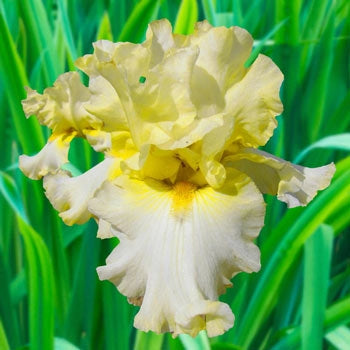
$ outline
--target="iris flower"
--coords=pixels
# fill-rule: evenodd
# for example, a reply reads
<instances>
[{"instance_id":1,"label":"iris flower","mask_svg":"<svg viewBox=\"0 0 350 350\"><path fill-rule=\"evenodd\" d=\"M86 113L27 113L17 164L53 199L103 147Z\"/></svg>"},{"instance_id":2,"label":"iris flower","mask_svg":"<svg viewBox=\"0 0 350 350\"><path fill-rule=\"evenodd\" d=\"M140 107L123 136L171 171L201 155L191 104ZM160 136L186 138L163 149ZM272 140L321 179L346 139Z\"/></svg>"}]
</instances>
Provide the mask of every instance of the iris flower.
<instances>
[{"instance_id":1,"label":"iris flower","mask_svg":"<svg viewBox=\"0 0 350 350\"><path fill-rule=\"evenodd\" d=\"M93 217L99 223L98 237L105 238L117 236L120 242L108 257L105 265L97 268L100 280L110 280L131 303L141 307L133 324L143 331L186 333L192 336L205 329L210 337L220 335L233 326L234 316L229 306L217 299L231 284L231 278L240 272L257 272L260 268L260 252L254 241L264 224L265 206L262 194L275 195L289 207L304 206L321 190L328 186L335 169L333 164L317 168L307 168L293 164L258 149L266 144L277 125L276 117L283 109L279 96L283 75L270 58L260 54L249 68L244 65L251 53L253 39L247 31L238 27L213 27L206 21L198 22L192 35L173 34L168 20L158 20L149 25L145 40L142 44L118 43L102 40L94 43L94 53L77 59L76 66L89 77L88 87L83 85L77 72L65 73L41 94L27 87L28 97L22 102L26 116L36 115L40 123L53 129L46 146L35 156L20 156L20 167L29 178L38 179L42 177L47 196L66 224L81 224ZM85 138L96 151L104 153L104 161L75 178L61 167L67 162L70 143L75 136Z\"/></svg>"}]
</instances>

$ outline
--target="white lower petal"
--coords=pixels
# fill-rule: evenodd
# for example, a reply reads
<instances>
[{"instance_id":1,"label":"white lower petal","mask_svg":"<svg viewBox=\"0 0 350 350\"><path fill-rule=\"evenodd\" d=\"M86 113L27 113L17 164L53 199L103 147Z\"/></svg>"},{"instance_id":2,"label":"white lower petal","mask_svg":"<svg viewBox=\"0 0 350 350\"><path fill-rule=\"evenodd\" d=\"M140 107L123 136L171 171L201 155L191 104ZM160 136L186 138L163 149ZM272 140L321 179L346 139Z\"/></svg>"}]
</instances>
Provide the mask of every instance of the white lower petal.
<instances>
[{"instance_id":1,"label":"white lower petal","mask_svg":"<svg viewBox=\"0 0 350 350\"><path fill-rule=\"evenodd\" d=\"M46 191L46 195L55 209L60 212L60 216L67 225L71 225L75 223L81 224L87 221L91 217L91 213L87 209L88 202L94 195L96 191L108 177L113 172L116 162L113 158L108 158L103 161L88 171L81 175L76 177L71 177L70 173L66 171L59 171L57 174L45 176L43 185Z\"/></svg>"},{"instance_id":2,"label":"white lower petal","mask_svg":"<svg viewBox=\"0 0 350 350\"><path fill-rule=\"evenodd\" d=\"M33 156L21 155L19 158L19 166L23 173L28 177L32 179L37 180L48 174L52 174L57 172L63 164L68 163L68 156L69 146L71 141L74 136L73 134L68 135L62 134L54 137L51 137L47 143L40 152Z\"/></svg>"},{"instance_id":3,"label":"white lower petal","mask_svg":"<svg viewBox=\"0 0 350 350\"><path fill-rule=\"evenodd\" d=\"M218 297L231 283L232 276L241 271L251 272L260 270L260 253L252 241L258 234L263 224L265 208L262 197L252 182L244 175L237 172L233 188L224 188L221 193L209 187L196 190L187 183L181 183L171 187L155 181L144 181L131 180L126 177L120 177L112 184L107 180L89 203L89 210L101 219L110 222L113 228L120 231L117 235L121 242L106 259L107 265L98 268L99 279L108 279L116 285L120 292L127 296L130 302L141 307L135 318L135 327L145 331L151 330L158 333L168 331L174 334L185 333L195 336L200 330L206 329L210 337L221 334L232 326L234 318L230 308L225 304L218 301Z\"/></svg>"},{"instance_id":4,"label":"white lower petal","mask_svg":"<svg viewBox=\"0 0 350 350\"><path fill-rule=\"evenodd\" d=\"M108 222L102 219L99 219L98 222L98 227L97 238L104 239L116 237L118 236L119 232L112 228L112 225Z\"/></svg>"}]
</instances>

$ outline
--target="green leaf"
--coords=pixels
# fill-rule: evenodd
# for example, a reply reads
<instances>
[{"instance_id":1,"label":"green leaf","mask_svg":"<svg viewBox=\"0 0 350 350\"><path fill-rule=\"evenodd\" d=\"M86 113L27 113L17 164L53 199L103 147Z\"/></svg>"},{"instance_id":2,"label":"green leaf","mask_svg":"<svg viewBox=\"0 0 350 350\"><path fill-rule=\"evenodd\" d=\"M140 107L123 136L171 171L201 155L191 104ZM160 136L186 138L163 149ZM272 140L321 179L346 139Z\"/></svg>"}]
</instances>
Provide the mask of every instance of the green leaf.
<instances>
[{"instance_id":1,"label":"green leaf","mask_svg":"<svg viewBox=\"0 0 350 350\"><path fill-rule=\"evenodd\" d=\"M5 332L0 318L0 349L5 350L10 350L9 344L7 340Z\"/></svg>"},{"instance_id":2,"label":"green leaf","mask_svg":"<svg viewBox=\"0 0 350 350\"><path fill-rule=\"evenodd\" d=\"M334 58L334 41L333 41L335 29L335 16L333 8L330 9L330 17L323 34L320 43L316 48L311 68L310 76L308 78L308 84L305 90L305 94L306 102L304 110L305 115L307 115L310 120L308 124L309 128L308 133L309 137L312 142L316 140L323 125L323 117L325 112L325 108L328 88L331 75L331 70Z\"/></svg>"},{"instance_id":3,"label":"green leaf","mask_svg":"<svg viewBox=\"0 0 350 350\"><path fill-rule=\"evenodd\" d=\"M18 139L24 152L30 154L39 150L44 144L44 138L39 124L36 119L32 118L28 120L25 119L20 101L25 98L24 86L28 85L28 83L24 65L21 60L16 49L15 45L5 21L2 11L0 11L0 31L1 35L0 46L0 72L3 78L2 80L5 84L6 92L11 111L12 118Z\"/></svg>"},{"instance_id":4,"label":"green leaf","mask_svg":"<svg viewBox=\"0 0 350 350\"><path fill-rule=\"evenodd\" d=\"M133 10L124 26L122 31L118 38L118 41L124 41L139 42L143 39L149 22L154 18L156 18L160 4L160 0L141 0L133 9Z\"/></svg>"},{"instance_id":5,"label":"green leaf","mask_svg":"<svg viewBox=\"0 0 350 350\"><path fill-rule=\"evenodd\" d=\"M108 12L105 12L100 23L99 28L97 34L97 40L101 40L101 39L113 41L113 37L110 20L109 17Z\"/></svg>"},{"instance_id":6,"label":"green leaf","mask_svg":"<svg viewBox=\"0 0 350 350\"><path fill-rule=\"evenodd\" d=\"M174 29L174 33L185 34L189 34L193 32L194 26L198 19L198 6L196 0L182 0L177 16Z\"/></svg>"},{"instance_id":7,"label":"green leaf","mask_svg":"<svg viewBox=\"0 0 350 350\"><path fill-rule=\"evenodd\" d=\"M281 22L275 25L275 27L271 29L263 39L258 41L257 45L255 45L253 50L250 56L246 62L245 61L245 66L248 67L252 64L265 45L268 40L274 35L286 24L287 20L288 19L286 19Z\"/></svg>"},{"instance_id":8,"label":"green leaf","mask_svg":"<svg viewBox=\"0 0 350 350\"><path fill-rule=\"evenodd\" d=\"M277 299L279 289L286 272L297 254L308 237L310 237L325 219L337 211L345 201L350 204L350 199L348 195L350 188L350 171L348 170L339 178L326 190L321 193L302 213L283 236L279 244L274 249L266 265L260 273L260 277L250 301L239 326L237 343L246 348L250 345L256 334L268 316Z\"/></svg>"},{"instance_id":9,"label":"green leaf","mask_svg":"<svg viewBox=\"0 0 350 350\"><path fill-rule=\"evenodd\" d=\"M54 340L54 350L80 350L80 349L65 339L63 338L55 337Z\"/></svg>"},{"instance_id":10,"label":"green leaf","mask_svg":"<svg viewBox=\"0 0 350 350\"><path fill-rule=\"evenodd\" d=\"M7 174L4 172L0 171L0 191L8 203L12 208L16 214L20 215L23 218L27 217L24 211L23 204L18 192L15 182L12 177Z\"/></svg>"},{"instance_id":11,"label":"green leaf","mask_svg":"<svg viewBox=\"0 0 350 350\"><path fill-rule=\"evenodd\" d=\"M33 349L51 350L53 346L54 322L54 299L52 295L54 289L53 270L50 256L46 246L42 238L27 221L24 211L19 198L18 190L13 180L7 175L0 171L0 191L13 209L16 215L19 230L23 238L26 257L26 265L28 269L27 277L29 300L29 339ZM39 316L40 322L37 321Z\"/></svg>"},{"instance_id":12,"label":"green leaf","mask_svg":"<svg viewBox=\"0 0 350 350\"><path fill-rule=\"evenodd\" d=\"M0 310L0 349L5 348L5 344L9 341L9 345L14 348L20 344L19 333L19 329L15 312L14 308L12 306L13 301L12 294L10 291L9 274L9 270L4 258L3 250L0 247L0 280L2 285L1 287ZM3 319L3 323L1 322Z\"/></svg>"},{"instance_id":13,"label":"green leaf","mask_svg":"<svg viewBox=\"0 0 350 350\"><path fill-rule=\"evenodd\" d=\"M334 135L326 137L312 144L301 152L294 160L293 162L298 163L307 155L309 154L309 152L315 149L321 148L322 149L333 149L337 150L350 151L350 133L344 133L342 134Z\"/></svg>"},{"instance_id":14,"label":"green leaf","mask_svg":"<svg viewBox=\"0 0 350 350\"><path fill-rule=\"evenodd\" d=\"M184 334L179 335L181 341L184 346L185 350L210 350L210 344L207 335L205 331L201 331L197 336L198 337L193 338L188 335Z\"/></svg>"},{"instance_id":15,"label":"green leaf","mask_svg":"<svg viewBox=\"0 0 350 350\"><path fill-rule=\"evenodd\" d=\"M327 341L335 347L336 349L341 350L347 350L349 349L350 339L350 329L345 326L341 326L328 333L326 336Z\"/></svg>"},{"instance_id":16,"label":"green leaf","mask_svg":"<svg viewBox=\"0 0 350 350\"><path fill-rule=\"evenodd\" d=\"M296 0L292 1L286 0L281 0L276 3L276 15L275 20L277 25L283 22L288 21L288 25L284 26L280 31L276 32L275 39L277 43L284 44L296 45L299 41L299 30L300 10L302 2L301 0Z\"/></svg>"},{"instance_id":17,"label":"green leaf","mask_svg":"<svg viewBox=\"0 0 350 350\"><path fill-rule=\"evenodd\" d=\"M28 292L26 282L25 270L23 269L18 274L11 282L10 289L11 297L11 301L13 305L14 305L18 304L23 297L28 294Z\"/></svg>"},{"instance_id":18,"label":"green leaf","mask_svg":"<svg viewBox=\"0 0 350 350\"><path fill-rule=\"evenodd\" d=\"M41 237L34 229L19 216L17 216L19 229L23 237L24 241L28 271L29 295L29 337L32 349L36 349L49 350L53 348L54 326L54 299L52 295L54 288L53 271L51 259L46 246ZM41 322L38 322L38 317L40 318Z\"/></svg>"},{"instance_id":19,"label":"green leaf","mask_svg":"<svg viewBox=\"0 0 350 350\"><path fill-rule=\"evenodd\" d=\"M211 346L211 350L243 350L243 348L239 346L228 343L213 343Z\"/></svg>"},{"instance_id":20,"label":"green leaf","mask_svg":"<svg viewBox=\"0 0 350 350\"><path fill-rule=\"evenodd\" d=\"M212 0L201 0L202 4L205 16L205 17L209 22L211 24L214 26L216 25L216 21L215 16L216 15L214 5Z\"/></svg>"},{"instance_id":21,"label":"green leaf","mask_svg":"<svg viewBox=\"0 0 350 350\"><path fill-rule=\"evenodd\" d=\"M74 61L78 57L76 48L73 37L72 31L67 13L66 7L64 2L63 0L59 0L57 1L58 5L59 13L61 20L63 32L69 55L70 55L70 59Z\"/></svg>"},{"instance_id":22,"label":"green leaf","mask_svg":"<svg viewBox=\"0 0 350 350\"><path fill-rule=\"evenodd\" d=\"M325 315L325 320L323 326L323 333L327 334L337 328L350 322L350 294L348 296L334 303L334 304L327 308ZM288 331L277 343L272 346L271 350L284 350L289 349L300 348L301 336L301 327L297 327L293 329Z\"/></svg>"},{"instance_id":23,"label":"green leaf","mask_svg":"<svg viewBox=\"0 0 350 350\"><path fill-rule=\"evenodd\" d=\"M164 338L164 334L156 334L152 332L150 332L146 333L138 330L136 336L136 342L135 340L134 350L152 349L153 350L161 350Z\"/></svg>"},{"instance_id":24,"label":"green leaf","mask_svg":"<svg viewBox=\"0 0 350 350\"><path fill-rule=\"evenodd\" d=\"M44 4L41 0L24 0L20 1L21 13L21 17L23 18L27 32L32 37L31 44L35 51L35 55L37 56L44 52L45 52L44 58L45 64L42 65L46 84L52 84L59 73L57 69L55 53L53 45L53 35Z\"/></svg>"},{"instance_id":25,"label":"green leaf","mask_svg":"<svg viewBox=\"0 0 350 350\"><path fill-rule=\"evenodd\" d=\"M309 239L305 242L304 283L302 305L302 321L301 325L302 335L302 350L322 349L322 343L323 327L328 291L333 238L334 233L331 227L326 225L321 225Z\"/></svg>"},{"instance_id":26,"label":"green leaf","mask_svg":"<svg viewBox=\"0 0 350 350\"><path fill-rule=\"evenodd\" d=\"M234 23L234 16L232 12L221 12L215 14L215 21L217 26L222 26L231 27Z\"/></svg>"}]
</instances>

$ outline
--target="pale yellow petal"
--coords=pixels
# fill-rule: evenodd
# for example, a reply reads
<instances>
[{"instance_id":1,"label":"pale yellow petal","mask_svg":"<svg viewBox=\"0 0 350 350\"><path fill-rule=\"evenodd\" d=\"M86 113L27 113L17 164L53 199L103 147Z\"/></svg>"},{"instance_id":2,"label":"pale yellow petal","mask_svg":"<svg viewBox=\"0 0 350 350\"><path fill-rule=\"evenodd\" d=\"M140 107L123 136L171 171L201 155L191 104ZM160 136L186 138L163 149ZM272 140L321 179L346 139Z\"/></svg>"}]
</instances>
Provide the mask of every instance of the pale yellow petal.
<instances>
[{"instance_id":1,"label":"pale yellow petal","mask_svg":"<svg viewBox=\"0 0 350 350\"><path fill-rule=\"evenodd\" d=\"M117 233L120 243L107 259L107 265L97 268L100 279L108 279L116 285L120 292L127 296L130 302L141 306L133 324L138 328L145 331L151 330L158 333L168 331L174 334L185 333L195 336L200 330L206 329L209 336L216 336L221 334L233 325L233 315L228 306L218 301L218 297L230 284L230 277L241 271L252 272L260 269L259 249L251 242L258 234L263 224L264 212L264 205L262 197L252 182L244 174L237 172L230 172L231 177L227 187L223 186L220 192L208 187L198 189L190 183L180 182L171 187L156 181L139 181L124 177L117 178L114 183L106 182L89 203L89 210L99 218L111 223L112 227L121 233Z\"/></svg>"},{"instance_id":2,"label":"pale yellow petal","mask_svg":"<svg viewBox=\"0 0 350 350\"><path fill-rule=\"evenodd\" d=\"M35 114L40 123L47 126L52 129L54 133L58 134L74 130L78 132L85 128L98 128L102 125L102 121L93 116L84 109L83 104L90 99L90 94L89 89L82 84L78 72L69 72L61 75L55 82L53 87L45 89L43 94L39 94L34 90L27 88L28 95L26 99L22 101L23 108L27 117L31 115Z\"/></svg>"},{"instance_id":3,"label":"pale yellow petal","mask_svg":"<svg viewBox=\"0 0 350 350\"><path fill-rule=\"evenodd\" d=\"M279 200L287 203L288 207L305 206L314 198L319 190L323 190L328 186L335 171L335 167L333 163L317 168L309 168L296 165L274 156L265 152L254 149L246 149L239 153L225 158L223 162L225 166L231 166L245 173L252 178L262 193L277 195Z\"/></svg>"},{"instance_id":4,"label":"pale yellow petal","mask_svg":"<svg viewBox=\"0 0 350 350\"><path fill-rule=\"evenodd\" d=\"M213 187L214 188L220 188L224 183L226 179L226 171L223 165L219 162L213 159L205 159L205 158L200 161L200 168L203 174L209 185Z\"/></svg>"},{"instance_id":5,"label":"pale yellow petal","mask_svg":"<svg viewBox=\"0 0 350 350\"><path fill-rule=\"evenodd\" d=\"M137 144L149 144L158 145L175 141L174 128L184 128L193 122L196 115L195 107L191 101L190 90L190 83L193 67L199 51L195 48L187 48L171 52L161 63L152 69L145 75L146 81L130 91L136 113L129 116L129 124L135 140Z\"/></svg>"},{"instance_id":6,"label":"pale yellow petal","mask_svg":"<svg viewBox=\"0 0 350 350\"><path fill-rule=\"evenodd\" d=\"M142 174L146 177L150 177L159 180L169 179L175 176L178 171L181 164L181 161L176 157L175 153L171 151L167 151L159 150L152 148L147 157L142 167Z\"/></svg>"},{"instance_id":7,"label":"pale yellow petal","mask_svg":"<svg viewBox=\"0 0 350 350\"><path fill-rule=\"evenodd\" d=\"M225 110L230 118L234 120L234 128L231 137L231 141L239 141L245 146L252 146L254 147L264 145L272 135L277 124L275 117L282 113L283 107L279 95L280 87L283 80L283 75L279 69L268 56L259 55L242 80L230 88L225 97L226 101L226 106Z\"/></svg>"},{"instance_id":8,"label":"pale yellow petal","mask_svg":"<svg viewBox=\"0 0 350 350\"><path fill-rule=\"evenodd\" d=\"M94 195L97 190L113 171L116 165L116 161L112 158L108 158L103 161L83 174L76 177L71 177L70 173L66 171L61 171L53 175L48 175L44 177L44 187L46 191L46 195L55 209L58 210L62 219L67 225L71 225L75 223L81 224L87 221L91 216L90 212L87 209L88 202Z\"/></svg>"},{"instance_id":9,"label":"pale yellow petal","mask_svg":"<svg viewBox=\"0 0 350 350\"><path fill-rule=\"evenodd\" d=\"M91 94L89 101L84 104L85 110L103 122L102 127L104 131L113 132L113 131L128 130L128 126L125 112L118 95L116 91L107 79L100 76L90 78L89 83L89 90Z\"/></svg>"},{"instance_id":10,"label":"pale yellow petal","mask_svg":"<svg viewBox=\"0 0 350 350\"><path fill-rule=\"evenodd\" d=\"M64 134L56 135L51 136L47 143L39 153L33 156L21 155L19 158L19 166L23 173L28 177L35 180L39 179L44 176L48 174L53 174L57 172L63 164L68 163L68 156L69 146L71 141L75 134L73 133L68 135Z\"/></svg>"},{"instance_id":11,"label":"pale yellow petal","mask_svg":"<svg viewBox=\"0 0 350 350\"><path fill-rule=\"evenodd\" d=\"M143 46L149 49L150 55L150 68L160 63L168 50L175 46L175 44L172 32L172 28L170 22L166 19L162 19L151 22L148 26L146 34L146 40L143 44Z\"/></svg>"},{"instance_id":12,"label":"pale yellow petal","mask_svg":"<svg viewBox=\"0 0 350 350\"><path fill-rule=\"evenodd\" d=\"M118 45L118 43L114 43L108 40L99 40L93 43L94 50L94 53L99 61L104 62L109 62L113 61L113 59L115 52L116 48Z\"/></svg>"},{"instance_id":13,"label":"pale yellow petal","mask_svg":"<svg viewBox=\"0 0 350 350\"><path fill-rule=\"evenodd\" d=\"M191 44L199 47L200 53L196 65L201 68L214 78L220 90L224 94L228 88L241 79L244 75L246 71L244 64L248 58L252 49L253 41L252 37L245 29L238 27L212 27L206 22L202 22L197 27L195 32L190 36Z\"/></svg>"}]
</instances>

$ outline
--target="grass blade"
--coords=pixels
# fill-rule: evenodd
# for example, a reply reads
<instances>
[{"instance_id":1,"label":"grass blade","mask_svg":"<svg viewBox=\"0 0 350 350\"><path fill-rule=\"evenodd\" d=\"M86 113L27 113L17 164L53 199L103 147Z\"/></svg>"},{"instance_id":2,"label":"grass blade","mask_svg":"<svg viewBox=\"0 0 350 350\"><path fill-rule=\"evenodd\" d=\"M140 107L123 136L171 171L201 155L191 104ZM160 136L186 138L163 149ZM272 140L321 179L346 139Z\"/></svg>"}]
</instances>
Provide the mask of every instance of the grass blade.
<instances>
[{"instance_id":1,"label":"grass blade","mask_svg":"<svg viewBox=\"0 0 350 350\"><path fill-rule=\"evenodd\" d=\"M69 342L65 339L63 338L55 337L54 342L54 350L80 350L79 348Z\"/></svg>"},{"instance_id":2,"label":"grass blade","mask_svg":"<svg viewBox=\"0 0 350 350\"><path fill-rule=\"evenodd\" d=\"M306 241L305 248L304 283L302 305L303 312L301 325L302 339L302 350L315 349L322 349L322 344L323 326L328 290L331 259L333 236L333 231L331 227L326 225L321 225L310 238Z\"/></svg>"},{"instance_id":3,"label":"grass blade","mask_svg":"<svg viewBox=\"0 0 350 350\"><path fill-rule=\"evenodd\" d=\"M134 347L134 350L152 349L153 350L161 350L164 339L164 334L156 334L152 332L150 332L146 333L138 330L136 334L136 339Z\"/></svg>"},{"instance_id":4,"label":"grass blade","mask_svg":"<svg viewBox=\"0 0 350 350\"><path fill-rule=\"evenodd\" d=\"M335 303L326 310L325 317L324 326L323 324L324 333L327 334L340 326L345 325L350 321L350 294L348 296L342 299ZM300 348L301 336L301 327L297 327L292 330L286 335L276 344L270 350L283 350L287 349Z\"/></svg>"},{"instance_id":5,"label":"grass blade","mask_svg":"<svg viewBox=\"0 0 350 350\"><path fill-rule=\"evenodd\" d=\"M350 171L347 171L316 199L312 202L295 223L284 236L281 242L272 255L264 269L260 274L260 278L252 298L239 327L238 334L238 343L247 348L254 338L258 330L268 315L276 300L276 296L278 292L280 284L287 270L298 252L305 241L328 216L335 212L344 201L348 202L350 199L348 195L350 188L349 175L350 177Z\"/></svg>"},{"instance_id":6,"label":"grass blade","mask_svg":"<svg viewBox=\"0 0 350 350\"><path fill-rule=\"evenodd\" d=\"M287 20L286 18L285 20L284 20L276 25L275 26L272 30L270 30L264 38L258 42L258 43L254 48L250 56L245 64L246 67L249 67L254 61L257 57L268 40L274 35L286 24Z\"/></svg>"},{"instance_id":7,"label":"grass blade","mask_svg":"<svg viewBox=\"0 0 350 350\"><path fill-rule=\"evenodd\" d=\"M215 14L216 16L214 5L212 0L202 0L202 4L205 16L205 17L209 22L211 24L214 26L216 25Z\"/></svg>"},{"instance_id":8,"label":"grass blade","mask_svg":"<svg viewBox=\"0 0 350 350\"><path fill-rule=\"evenodd\" d=\"M350 151L350 133L344 133L342 134L334 135L326 137L314 143L305 149L295 158L293 162L296 163L300 163L300 162L305 156L309 154L309 152L315 149L321 148L322 149L332 149L339 150Z\"/></svg>"},{"instance_id":9,"label":"grass blade","mask_svg":"<svg viewBox=\"0 0 350 350\"><path fill-rule=\"evenodd\" d=\"M28 269L27 279L28 283L29 299L29 335L31 348L41 350L49 350L53 348L54 320L54 299L52 295L54 290L53 281L53 270L50 256L46 246L40 235L27 223L26 217L23 211L23 207L18 200L19 194L14 182L8 175L0 172L0 190L16 214L18 227L23 238L26 257L26 265ZM41 322L36 321L40 316Z\"/></svg>"},{"instance_id":10,"label":"grass blade","mask_svg":"<svg viewBox=\"0 0 350 350\"><path fill-rule=\"evenodd\" d=\"M0 318L0 348L3 350L10 350L9 344L7 340L5 332Z\"/></svg>"},{"instance_id":11,"label":"grass blade","mask_svg":"<svg viewBox=\"0 0 350 350\"><path fill-rule=\"evenodd\" d=\"M177 16L175 25L174 29L174 33L185 34L189 34L193 32L195 23L197 22L198 18L198 8L197 1L195 0L182 0L181 3Z\"/></svg>"},{"instance_id":12,"label":"grass blade","mask_svg":"<svg viewBox=\"0 0 350 350\"><path fill-rule=\"evenodd\" d=\"M0 306L0 349L5 348L6 343L9 349L8 341L6 335L6 333L12 349L18 346L20 341L19 335L19 331L15 313L12 307L12 301L11 294L9 288L10 286L7 266L6 266L2 249L0 249L0 280L2 284L1 291ZM1 321L3 319L3 324Z\"/></svg>"},{"instance_id":13,"label":"grass blade","mask_svg":"<svg viewBox=\"0 0 350 350\"><path fill-rule=\"evenodd\" d=\"M55 63L55 53L52 39L53 35L46 11L43 2L39 0L24 0L20 2L21 8L21 13L27 31L34 40L31 41L36 57L45 52L44 59L45 64L42 65L43 71L45 78L45 85L50 85L55 81L58 74L57 66Z\"/></svg>"},{"instance_id":14,"label":"grass blade","mask_svg":"<svg viewBox=\"0 0 350 350\"><path fill-rule=\"evenodd\" d=\"M113 35L110 21L109 17L108 12L105 12L100 23L99 28L97 34L97 40L101 40L101 39L113 41Z\"/></svg>"},{"instance_id":15,"label":"grass blade","mask_svg":"<svg viewBox=\"0 0 350 350\"><path fill-rule=\"evenodd\" d=\"M185 350L209 350L211 349L209 341L207 335L205 331L201 331L197 336L197 337L193 338L188 335L182 334L179 336L181 341L184 346Z\"/></svg>"},{"instance_id":16,"label":"grass blade","mask_svg":"<svg viewBox=\"0 0 350 350\"><path fill-rule=\"evenodd\" d=\"M59 0L57 1L58 5L59 13L61 19L64 36L70 58L74 62L78 57L75 43L74 42L73 36L69 20L67 14L66 6L63 0Z\"/></svg>"},{"instance_id":17,"label":"grass blade","mask_svg":"<svg viewBox=\"0 0 350 350\"><path fill-rule=\"evenodd\" d=\"M124 26L123 29L118 38L118 41L123 41L140 42L143 38L149 22L156 17L159 8L160 0L142 0L135 6L130 16Z\"/></svg>"},{"instance_id":18,"label":"grass blade","mask_svg":"<svg viewBox=\"0 0 350 350\"><path fill-rule=\"evenodd\" d=\"M341 350L346 350L349 348L350 340L350 331L348 327L344 326L340 326L331 332L329 332L326 336L327 341L333 345L336 349Z\"/></svg>"},{"instance_id":19,"label":"grass blade","mask_svg":"<svg viewBox=\"0 0 350 350\"><path fill-rule=\"evenodd\" d=\"M36 119L32 118L26 121L20 102L25 97L24 86L28 84L24 66L18 54L14 43L4 18L2 11L0 11L0 32L2 33L0 43L0 69L5 85L9 103L13 119L14 126L16 130L17 137L25 153L30 154L39 150L44 144L44 138L39 124Z\"/></svg>"}]
</instances>

